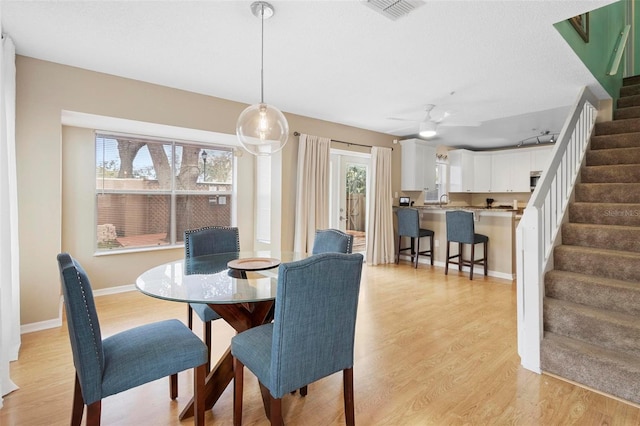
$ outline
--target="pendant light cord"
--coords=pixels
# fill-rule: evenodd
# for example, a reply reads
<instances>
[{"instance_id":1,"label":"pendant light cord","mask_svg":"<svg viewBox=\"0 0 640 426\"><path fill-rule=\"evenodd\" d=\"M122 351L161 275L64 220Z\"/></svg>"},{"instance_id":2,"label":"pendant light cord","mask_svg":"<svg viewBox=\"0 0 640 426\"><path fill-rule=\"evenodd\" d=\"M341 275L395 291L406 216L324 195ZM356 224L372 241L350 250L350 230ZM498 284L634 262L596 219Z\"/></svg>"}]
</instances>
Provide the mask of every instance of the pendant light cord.
<instances>
[{"instance_id":1,"label":"pendant light cord","mask_svg":"<svg viewBox=\"0 0 640 426\"><path fill-rule=\"evenodd\" d=\"M261 103L264 104L264 3L261 6Z\"/></svg>"}]
</instances>

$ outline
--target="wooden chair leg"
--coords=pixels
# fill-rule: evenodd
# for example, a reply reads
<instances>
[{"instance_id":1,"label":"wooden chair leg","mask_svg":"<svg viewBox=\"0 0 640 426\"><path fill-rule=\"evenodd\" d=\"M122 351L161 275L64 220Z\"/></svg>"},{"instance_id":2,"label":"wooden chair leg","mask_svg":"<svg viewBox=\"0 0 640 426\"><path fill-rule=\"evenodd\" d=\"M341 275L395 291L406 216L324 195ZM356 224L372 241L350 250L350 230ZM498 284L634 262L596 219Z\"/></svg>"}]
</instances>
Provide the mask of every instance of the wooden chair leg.
<instances>
[{"instance_id":1,"label":"wooden chair leg","mask_svg":"<svg viewBox=\"0 0 640 426\"><path fill-rule=\"evenodd\" d=\"M430 236L430 263L432 267L434 264L434 236Z\"/></svg>"},{"instance_id":2,"label":"wooden chair leg","mask_svg":"<svg viewBox=\"0 0 640 426\"><path fill-rule=\"evenodd\" d=\"M207 367L207 363L194 368L194 422L195 426L204 426L205 422L204 420L205 414L205 379L208 372Z\"/></svg>"},{"instance_id":3,"label":"wooden chair leg","mask_svg":"<svg viewBox=\"0 0 640 426\"><path fill-rule=\"evenodd\" d=\"M483 245L484 247L484 275L487 276L488 274L488 242L485 241Z\"/></svg>"},{"instance_id":4,"label":"wooden chair leg","mask_svg":"<svg viewBox=\"0 0 640 426\"><path fill-rule=\"evenodd\" d=\"M203 322L203 335L205 344L207 348L207 361L206 365L207 373L211 370L211 346L212 334L211 330L212 328L211 321Z\"/></svg>"},{"instance_id":5,"label":"wooden chair leg","mask_svg":"<svg viewBox=\"0 0 640 426\"><path fill-rule=\"evenodd\" d=\"M304 397L305 396L307 395L308 391L308 386L304 386L300 388L300 395Z\"/></svg>"},{"instance_id":6,"label":"wooden chair leg","mask_svg":"<svg viewBox=\"0 0 640 426\"><path fill-rule=\"evenodd\" d=\"M192 331L193 323L193 310L190 304L187 304L188 310L188 326Z\"/></svg>"},{"instance_id":7,"label":"wooden chair leg","mask_svg":"<svg viewBox=\"0 0 640 426\"><path fill-rule=\"evenodd\" d=\"M446 251L445 270L445 275L448 275L450 251L450 243L451 242L447 241L446 246Z\"/></svg>"},{"instance_id":8,"label":"wooden chair leg","mask_svg":"<svg viewBox=\"0 0 640 426\"><path fill-rule=\"evenodd\" d=\"M398 238L398 243L396 249L396 256L395 263L398 264L399 262L400 250L400 246L402 238L400 235Z\"/></svg>"},{"instance_id":9,"label":"wooden chair leg","mask_svg":"<svg viewBox=\"0 0 640 426\"><path fill-rule=\"evenodd\" d=\"M76 374L75 378L74 393L72 409L71 426L79 426L81 425L84 409L84 401L82 396L81 389L79 381L77 374Z\"/></svg>"},{"instance_id":10,"label":"wooden chair leg","mask_svg":"<svg viewBox=\"0 0 640 426\"><path fill-rule=\"evenodd\" d=\"M101 410L101 399L91 404L87 405L87 415L86 426L100 426Z\"/></svg>"},{"instance_id":11,"label":"wooden chair leg","mask_svg":"<svg viewBox=\"0 0 640 426\"><path fill-rule=\"evenodd\" d=\"M242 422L243 391L243 373L244 367L243 363L234 357L234 362L233 366L234 372L234 394L233 401L234 405L233 414L233 422L234 426L240 426Z\"/></svg>"},{"instance_id":12,"label":"wooden chair leg","mask_svg":"<svg viewBox=\"0 0 640 426\"><path fill-rule=\"evenodd\" d=\"M282 403L281 405L282 400L279 398L277 399L270 396L270 424L273 426L279 426L283 425L282 412Z\"/></svg>"},{"instance_id":13,"label":"wooden chair leg","mask_svg":"<svg viewBox=\"0 0 640 426\"><path fill-rule=\"evenodd\" d=\"M419 256L420 250L420 239L418 236L416 239L416 244L415 261L414 268L417 269L418 265Z\"/></svg>"},{"instance_id":14,"label":"wooden chair leg","mask_svg":"<svg viewBox=\"0 0 640 426\"><path fill-rule=\"evenodd\" d=\"M471 249L470 268L470 280L473 280L473 274L475 262L475 244L472 243L471 245Z\"/></svg>"},{"instance_id":15,"label":"wooden chair leg","mask_svg":"<svg viewBox=\"0 0 640 426\"><path fill-rule=\"evenodd\" d=\"M353 368L348 368L343 371L344 400L345 412L345 421L347 426L355 426L354 404L353 381Z\"/></svg>"},{"instance_id":16,"label":"wooden chair leg","mask_svg":"<svg viewBox=\"0 0 640 426\"><path fill-rule=\"evenodd\" d=\"M174 400L178 397L178 379L177 374L172 374L170 377L170 397L173 401Z\"/></svg>"}]
</instances>

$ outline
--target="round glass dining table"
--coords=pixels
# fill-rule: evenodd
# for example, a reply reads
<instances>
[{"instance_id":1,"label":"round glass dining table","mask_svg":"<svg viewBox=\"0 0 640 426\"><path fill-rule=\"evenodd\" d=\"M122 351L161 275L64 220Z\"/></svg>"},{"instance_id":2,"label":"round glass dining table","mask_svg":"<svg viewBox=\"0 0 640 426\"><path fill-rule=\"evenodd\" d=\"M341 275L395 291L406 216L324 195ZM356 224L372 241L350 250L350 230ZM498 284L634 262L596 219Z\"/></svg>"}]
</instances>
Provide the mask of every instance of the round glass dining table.
<instances>
[{"instance_id":1,"label":"round glass dining table","mask_svg":"<svg viewBox=\"0 0 640 426\"><path fill-rule=\"evenodd\" d=\"M216 254L177 260L154 267L141 274L136 281L136 288L146 295L166 300L187 303L206 303L238 332L263 324L271 320L271 314L276 295L278 267L280 263L289 262L306 258L308 254L274 251L260 251L244 252ZM233 378L232 356L229 347L207 377L205 385L205 408L210 410ZM193 399L180 414L180 420L193 416Z\"/></svg>"}]
</instances>

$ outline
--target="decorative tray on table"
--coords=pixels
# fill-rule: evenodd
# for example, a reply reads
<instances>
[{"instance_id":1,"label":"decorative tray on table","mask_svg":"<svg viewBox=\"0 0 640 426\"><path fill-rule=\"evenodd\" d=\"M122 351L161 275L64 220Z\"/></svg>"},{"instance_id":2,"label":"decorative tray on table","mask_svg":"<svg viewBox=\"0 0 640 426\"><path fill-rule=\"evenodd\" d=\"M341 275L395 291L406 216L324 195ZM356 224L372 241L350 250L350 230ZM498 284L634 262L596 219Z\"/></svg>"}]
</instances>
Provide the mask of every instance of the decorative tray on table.
<instances>
[{"instance_id":1,"label":"decorative tray on table","mask_svg":"<svg viewBox=\"0 0 640 426\"><path fill-rule=\"evenodd\" d=\"M277 267L281 263L280 259L272 258L244 258L240 259L235 259L228 262L227 266L232 269L248 271L256 271L269 269Z\"/></svg>"}]
</instances>

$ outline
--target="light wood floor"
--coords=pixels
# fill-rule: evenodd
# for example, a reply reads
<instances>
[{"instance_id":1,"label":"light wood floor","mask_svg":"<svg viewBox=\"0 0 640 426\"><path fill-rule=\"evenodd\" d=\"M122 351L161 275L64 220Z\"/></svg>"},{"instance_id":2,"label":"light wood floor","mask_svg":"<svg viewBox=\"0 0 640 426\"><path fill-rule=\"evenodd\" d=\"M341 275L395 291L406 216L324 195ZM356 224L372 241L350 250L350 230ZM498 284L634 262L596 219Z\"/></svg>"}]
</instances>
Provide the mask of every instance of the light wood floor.
<instances>
[{"instance_id":1,"label":"light wood floor","mask_svg":"<svg viewBox=\"0 0 640 426\"><path fill-rule=\"evenodd\" d=\"M356 423L360 425L423 425L476 424L557 425L640 425L640 409L549 376L532 373L520 367L516 339L516 294L513 282L479 276L471 282L466 275L452 270L447 278L442 268L421 265L416 271L407 263L386 266L364 267L357 325L354 373ZM0 425L69 425L74 374L66 325L61 328L23 335L20 360L11 364L11 374L20 389L5 397L4 408L0 410ZM175 402L169 399L167 378L103 399L102 419L104 425L178 425L177 415L191 395L191 372L180 373L180 396ZM136 325L167 318L186 319L186 307L180 304L153 299L136 292L96 297L103 337ZM284 421L292 425L343 425L342 374L337 374L310 385L308 397L286 395L283 402ZM244 425L267 425L255 378L245 369ZM207 423L213 425L232 425L232 386L229 387L206 417ZM234 331L222 321L214 321L214 358L227 346Z\"/></svg>"}]
</instances>

